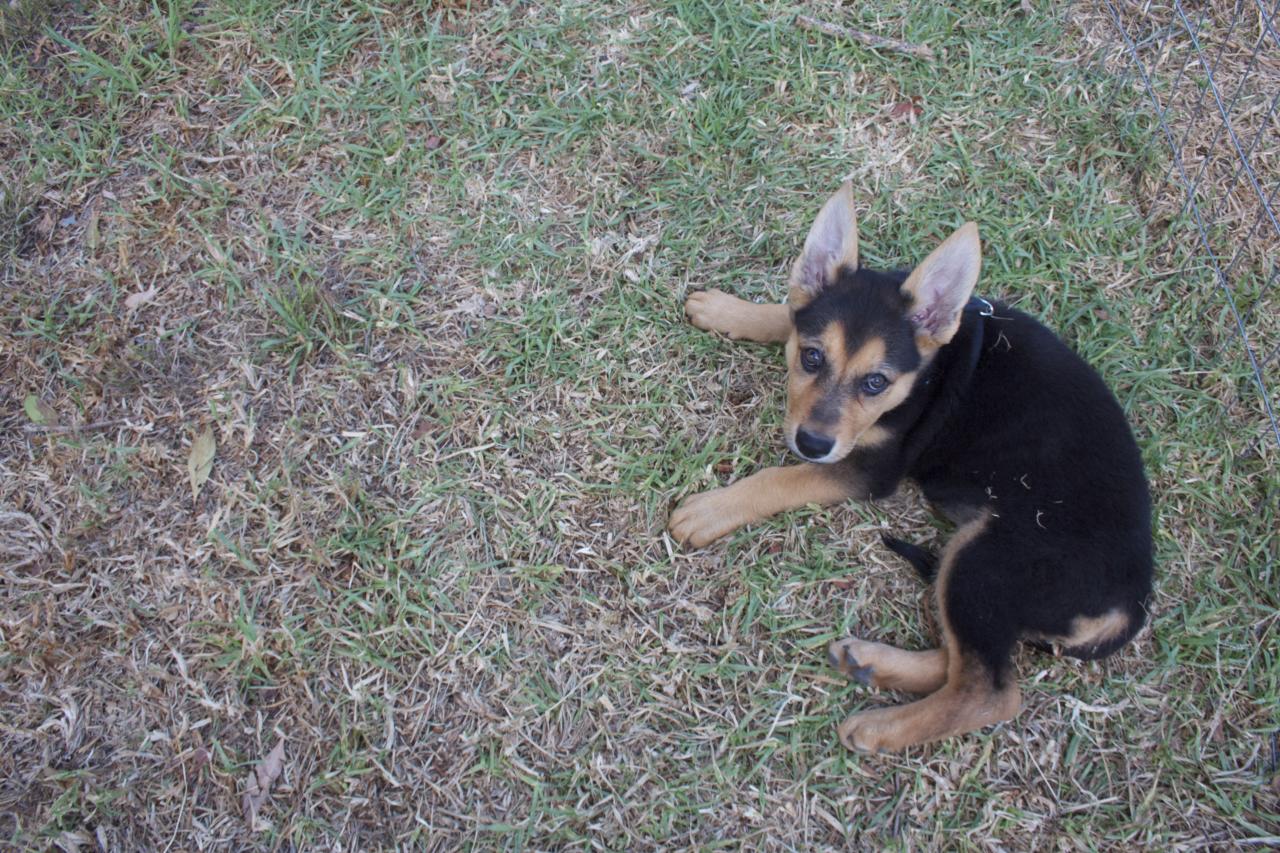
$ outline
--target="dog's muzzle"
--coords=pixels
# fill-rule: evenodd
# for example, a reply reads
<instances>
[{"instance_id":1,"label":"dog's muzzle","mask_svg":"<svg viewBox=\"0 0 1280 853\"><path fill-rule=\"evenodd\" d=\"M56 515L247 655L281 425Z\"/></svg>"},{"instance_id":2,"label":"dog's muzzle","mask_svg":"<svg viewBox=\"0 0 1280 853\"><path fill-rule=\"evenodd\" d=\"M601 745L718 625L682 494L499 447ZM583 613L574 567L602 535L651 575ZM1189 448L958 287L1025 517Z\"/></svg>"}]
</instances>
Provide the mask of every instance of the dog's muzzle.
<instances>
[{"instance_id":1,"label":"dog's muzzle","mask_svg":"<svg viewBox=\"0 0 1280 853\"><path fill-rule=\"evenodd\" d=\"M835 445L834 439L810 432L801 427L797 430L794 441L794 448L799 455L811 461L821 460L829 454Z\"/></svg>"}]
</instances>

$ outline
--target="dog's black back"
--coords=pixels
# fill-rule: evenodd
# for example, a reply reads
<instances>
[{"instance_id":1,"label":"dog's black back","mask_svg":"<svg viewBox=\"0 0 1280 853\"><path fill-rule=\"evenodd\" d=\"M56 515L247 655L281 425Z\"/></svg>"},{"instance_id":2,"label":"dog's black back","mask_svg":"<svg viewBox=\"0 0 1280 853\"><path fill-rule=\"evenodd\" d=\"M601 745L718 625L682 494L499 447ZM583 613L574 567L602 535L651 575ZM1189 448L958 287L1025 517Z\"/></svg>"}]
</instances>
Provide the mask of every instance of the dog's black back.
<instances>
[{"instance_id":1,"label":"dog's black back","mask_svg":"<svg viewBox=\"0 0 1280 853\"><path fill-rule=\"evenodd\" d=\"M1144 623L1153 570L1150 499L1139 452L1121 408L1098 374L1052 332L1022 312L998 304L990 318L970 311L956 340L945 349L957 349L942 371L963 371L964 348L980 338L980 353L959 402L939 414L940 423L931 441L910 464L909 473L928 498L948 512L962 515L984 507L993 516L981 545L993 553L986 611L1018 613L1020 634L1068 637L1073 616L1095 617L1121 605L1130 617L1129 628L1098 647L1066 649L1068 653L1087 658L1102 657L1124 644ZM945 374L937 381L948 387Z\"/></svg>"},{"instance_id":2,"label":"dog's black back","mask_svg":"<svg viewBox=\"0 0 1280 853\"><path fill-rule=\"evenodd\" d=\"M904 475L917 482L928 499L959 524L987 515L985 533L965 549L964 570L950 581L948 596L969 598L949 607L958 637L982 656L995 674L1003 672L1017 639L1071 638L1076 621L1123 613L1123 626L1063 652L1086 659L1106 656L1127 642L1144 624L1152 577L1151 505L1139 451L1119 404L1097 373L1051 331L1024 313L997 303L986 317L976 303L966 310L957 333L918 375L909 398L876 422L893 433L894 441L853 451L842 464L859 473L873 498L891 493ZM846 269L832 292L898 287L906 274ZM796 322L818 326L835 320L821 315L838 309L820 299L798 312Z\"/></svg>"}]
</instances>

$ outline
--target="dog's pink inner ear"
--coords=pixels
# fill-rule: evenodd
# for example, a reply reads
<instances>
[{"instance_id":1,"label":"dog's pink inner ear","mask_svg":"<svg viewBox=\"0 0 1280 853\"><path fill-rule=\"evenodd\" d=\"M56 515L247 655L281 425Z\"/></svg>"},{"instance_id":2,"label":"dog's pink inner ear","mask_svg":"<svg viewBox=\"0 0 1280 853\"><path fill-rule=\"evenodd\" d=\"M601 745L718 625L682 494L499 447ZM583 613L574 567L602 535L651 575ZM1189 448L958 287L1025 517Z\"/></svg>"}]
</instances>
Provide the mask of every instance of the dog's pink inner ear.
<instances>
[{"instance_id":1,"label":"dog's pink inner ear","mask_svg":"<svg viewBox=\"0 0 1280 853\"><path fill-rule=\"evenodd\" d=\"M940 345L949 341L959 326L960 315L976 284L981 269L981 249L977 226L972 223L966 223L939 246L910 274L903 288L912 298L912 306L909 318L920 334Z\"/></svg>"},{"instance_id":2,"label":"dog's pink inner ear","mask_svg":"<svg viewBox=\"0 0 1280 853\"><path fill-rule=\"evenodd\" d=\"M910 318L914 325L923 332L934 334L941 332L963 308L968 296L963 285L966 275L966 267L951 258L945 258L934 264L923 278L915 294L916 302L913 306L915 310Z\"/></svg>"},{"instance_id":3,"label":"dog's pink inner ear","mask_svg":"<svg viewBox=\"0 0 1280 853\"><path fill-rule=\"evenodd\" d=\"M794 293L807 300L831 282L841 266L857 267L857 232L851 184L847 181L824 205L810 229L802 253L793 267L790 284Z\"/></svg>"}]
</instances>

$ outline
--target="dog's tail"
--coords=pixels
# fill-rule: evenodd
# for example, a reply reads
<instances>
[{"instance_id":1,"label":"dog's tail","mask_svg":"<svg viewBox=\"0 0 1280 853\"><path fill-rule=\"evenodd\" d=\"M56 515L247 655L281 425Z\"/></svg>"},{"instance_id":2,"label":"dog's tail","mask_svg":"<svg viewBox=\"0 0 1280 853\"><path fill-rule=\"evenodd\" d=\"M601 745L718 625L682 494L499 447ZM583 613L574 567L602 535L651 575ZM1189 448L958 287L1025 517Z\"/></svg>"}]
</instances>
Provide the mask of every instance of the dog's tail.
<instances>
[{"instance_id":1,"label":"dog's tail","mask_svg":"<svg viewBox=\"0 0 1280 853\"><path fill-rule=\"evenodd\" d=\"M934 582L938 569L938 559L934 553L924 548L890 536L882 533L882 540L885 546L889 548L909 562L926 583Z\"/></svg>"}]
</instances>

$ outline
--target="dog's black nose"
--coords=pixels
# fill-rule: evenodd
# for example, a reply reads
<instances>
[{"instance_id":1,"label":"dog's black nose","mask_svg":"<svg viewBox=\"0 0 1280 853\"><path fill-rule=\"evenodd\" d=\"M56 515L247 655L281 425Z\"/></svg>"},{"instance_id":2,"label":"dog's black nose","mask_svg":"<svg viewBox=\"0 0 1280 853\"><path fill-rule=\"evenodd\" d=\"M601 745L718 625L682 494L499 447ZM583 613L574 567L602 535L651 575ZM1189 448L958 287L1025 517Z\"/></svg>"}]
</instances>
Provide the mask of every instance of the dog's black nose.
<instances>
[{"instance_id":1,"label":"dog's black nose","mask_svg":"<svg viewBox=\"0 0 1280 853\"><path fill-rule=\"evenodd\" d=\"M802 428L798 428L795 440L796 447L801 455L809 459L819 459L827 455L834 445L834 440L827 437L811 433Z\"/></svg>"}]
</instances>

